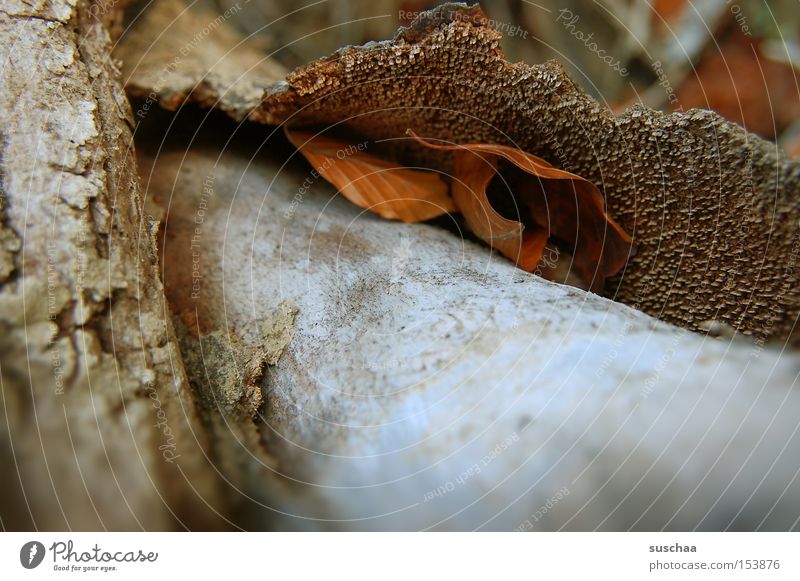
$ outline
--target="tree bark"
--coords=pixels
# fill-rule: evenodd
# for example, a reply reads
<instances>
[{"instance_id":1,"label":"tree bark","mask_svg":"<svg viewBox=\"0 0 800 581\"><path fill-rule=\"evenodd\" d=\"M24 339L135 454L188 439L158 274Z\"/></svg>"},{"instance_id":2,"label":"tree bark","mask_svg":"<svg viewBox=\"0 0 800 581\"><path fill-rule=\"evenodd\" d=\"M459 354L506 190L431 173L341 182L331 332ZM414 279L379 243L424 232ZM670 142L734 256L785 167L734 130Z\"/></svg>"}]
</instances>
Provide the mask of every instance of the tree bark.
<instances>
[{"instance_id":1,"label":"tree bark","mask_svg":"<svg viewBox=\"0 0 800 581\"><path fill-rule=\"evenodd\" d=\"M226 525L214 511L220 510L215 479L205 456L206 437L201 429L167 310L154 251L154 223L143 214L133 147L131 111L110 55L111 44L106 25L119 20L114 4L55 0L44 2L6 2L0 12L0 87L0 169L3 181L0 208L0 366L2 373L2 526L7 529L164 529Z\"/></svg>"}]
</instances>

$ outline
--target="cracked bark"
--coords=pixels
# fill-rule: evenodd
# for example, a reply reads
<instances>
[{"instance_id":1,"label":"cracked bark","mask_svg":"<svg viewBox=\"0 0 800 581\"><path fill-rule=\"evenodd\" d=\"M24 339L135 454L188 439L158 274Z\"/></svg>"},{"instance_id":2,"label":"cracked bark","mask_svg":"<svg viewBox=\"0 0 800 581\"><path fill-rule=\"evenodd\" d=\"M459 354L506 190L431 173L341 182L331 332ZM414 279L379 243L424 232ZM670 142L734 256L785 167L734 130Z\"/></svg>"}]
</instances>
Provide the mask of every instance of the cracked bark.
<instances>
[{"instance_id":1,"label":"cracked bark","mask_svg":"<svg viewBox=\"0 0 800 581\"><path fill-rule=\"evenodd\" d=\"M214 511L223 512L205 455L206 444L169 318L158 273L152 221L143 213L132 143L132 114L110 54L108 27L119 21L118 4L52 0L31 3L7 2L0 13L0 86L5 87L0 100L1 151L0 244L0 366L2 382L2 440L0 452L4 476L0 514L5 529L164 529L226 525Z\"/></svg>"}]
</instances>

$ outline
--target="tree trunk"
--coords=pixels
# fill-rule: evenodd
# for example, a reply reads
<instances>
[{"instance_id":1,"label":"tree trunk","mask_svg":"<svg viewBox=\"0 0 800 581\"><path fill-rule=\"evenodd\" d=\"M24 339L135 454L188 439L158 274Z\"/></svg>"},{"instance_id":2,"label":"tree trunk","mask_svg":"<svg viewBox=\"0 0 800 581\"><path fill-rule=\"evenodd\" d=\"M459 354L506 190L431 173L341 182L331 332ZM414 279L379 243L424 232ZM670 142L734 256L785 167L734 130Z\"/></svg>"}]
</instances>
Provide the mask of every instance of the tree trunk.
<instances>
[{"instance_id":1,"label":"tree trunk","mask_svg":"<svg viewBox=\"0 0 800 581\"><path fill-rule=\"evenodd\" d=\"M4 467L2 524L5 529L163 529L225 525L213 511L219 500L216 483L204 453L206 438L200 426L167 310L154 251L154 223L143 214L133 147L131 111L110 55L110 37L104 24L117 20L114 5L56 0L45 2L6 2L0 13L0 52L2 56L0 110L0 171L2 175L0 242L0 329L3 408L2 462Z\"/></svg>"}]
</instances>

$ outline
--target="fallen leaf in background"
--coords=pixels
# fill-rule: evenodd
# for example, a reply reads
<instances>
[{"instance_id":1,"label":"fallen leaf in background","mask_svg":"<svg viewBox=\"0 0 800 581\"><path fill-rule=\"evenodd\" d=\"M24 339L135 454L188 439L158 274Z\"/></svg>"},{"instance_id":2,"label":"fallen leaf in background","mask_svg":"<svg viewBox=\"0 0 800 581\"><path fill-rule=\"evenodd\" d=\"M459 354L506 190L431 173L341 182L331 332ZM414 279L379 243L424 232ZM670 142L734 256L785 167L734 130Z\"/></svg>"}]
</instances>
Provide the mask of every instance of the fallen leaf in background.
<instances>
[{"instance_id":1,"label":"fallen leaf in background","mask_svg":"<svg viewBox=\"0 0 800 581\"><path fill-rule=\"evenodd\" d=\"M720 44L708 48L690 76L677 90L678 102L683 109L696 108L713 109L726 118L767 139L776 139L800 114L800 96L798 92L798 77L792 66L770 59L761 51L760 42L737 31L724 37Z\"/></svg>"},{"instance_id":2,"label":"fallen leaf in background","mask_svg":"<svg viewBox=\"0 0 800 581\"><path fill-rule=\"evenodd\" d=\"M439 173L403 167L365 152L363 144L355 144L312 132L292 130L285 126L285 133L290 142L296 147L322 177L334 185L346 199L360 207L374 212L384 218L401 220L408 223L425 221L455 210L453 202L448 193L448 187Z\"/></svg>"},{"instance_id":3,"label":"fallen leaf in background","mask_svg":"<svg viewBox=\"0 0 800 581\"><path fill-rule=\"evenodd\" d=\"M651 5L652 9L652 17L654 24L659 24L659 20L670 21L674 19L680 14L687 2L686 0L653 0Z\"/></svg>"},{"instance_id":4,"label":"fallen leaf in background","mask_svg":"<svg viewBox=\"0 0 800 581\"><path fill-rule=\"evenodd\" d=\"M409 134L425 147L454 152L453 197L470 228L475 234L526 270L533 272L540 262L547 240L553 238L569 247L573 253L573 266L579 276L595 290L602 289L606 278L615 275L622 269L633 250L631 237L605 212L603 196L592 183L577 175L558 169L539 157L508 146L492 144L438 144L421 138L409 129Z\"/></svg>"}]
</instances>

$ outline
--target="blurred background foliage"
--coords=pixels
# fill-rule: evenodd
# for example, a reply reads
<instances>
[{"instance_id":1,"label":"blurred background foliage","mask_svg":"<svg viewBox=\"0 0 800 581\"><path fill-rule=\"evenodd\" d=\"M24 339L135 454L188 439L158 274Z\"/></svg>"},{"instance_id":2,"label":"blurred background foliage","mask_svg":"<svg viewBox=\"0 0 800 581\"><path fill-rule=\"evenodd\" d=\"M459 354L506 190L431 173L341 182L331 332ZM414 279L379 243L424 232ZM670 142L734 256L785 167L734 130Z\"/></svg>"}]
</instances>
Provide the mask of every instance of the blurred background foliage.
<instances>
[{"instance_id":1,"label":"blurred background foliage","mask_svg":"<svg viewBox=\"0 0 800 581\"><path fill-rule=\"evenodd\" d=\"M684 110L695 107L711 108L762 137L780 142L792 155L800 155L800 84L797 67L800 62L800 0L520 0L483 0L480 6L499 27L519 26L515 34L506 35L502 44L510 60L537 63L557 58L581 86L615 112L639 102L663 110ZM240 12L234 24L245 34L257 36L274 58L291 68L334 52L338 47L393 37L397 27L408 23L414 13L442 3L430 0L271 0L251 3L248 10ZM203 0L222 13L240 0Z\"/></svg>"}]
</instances>

